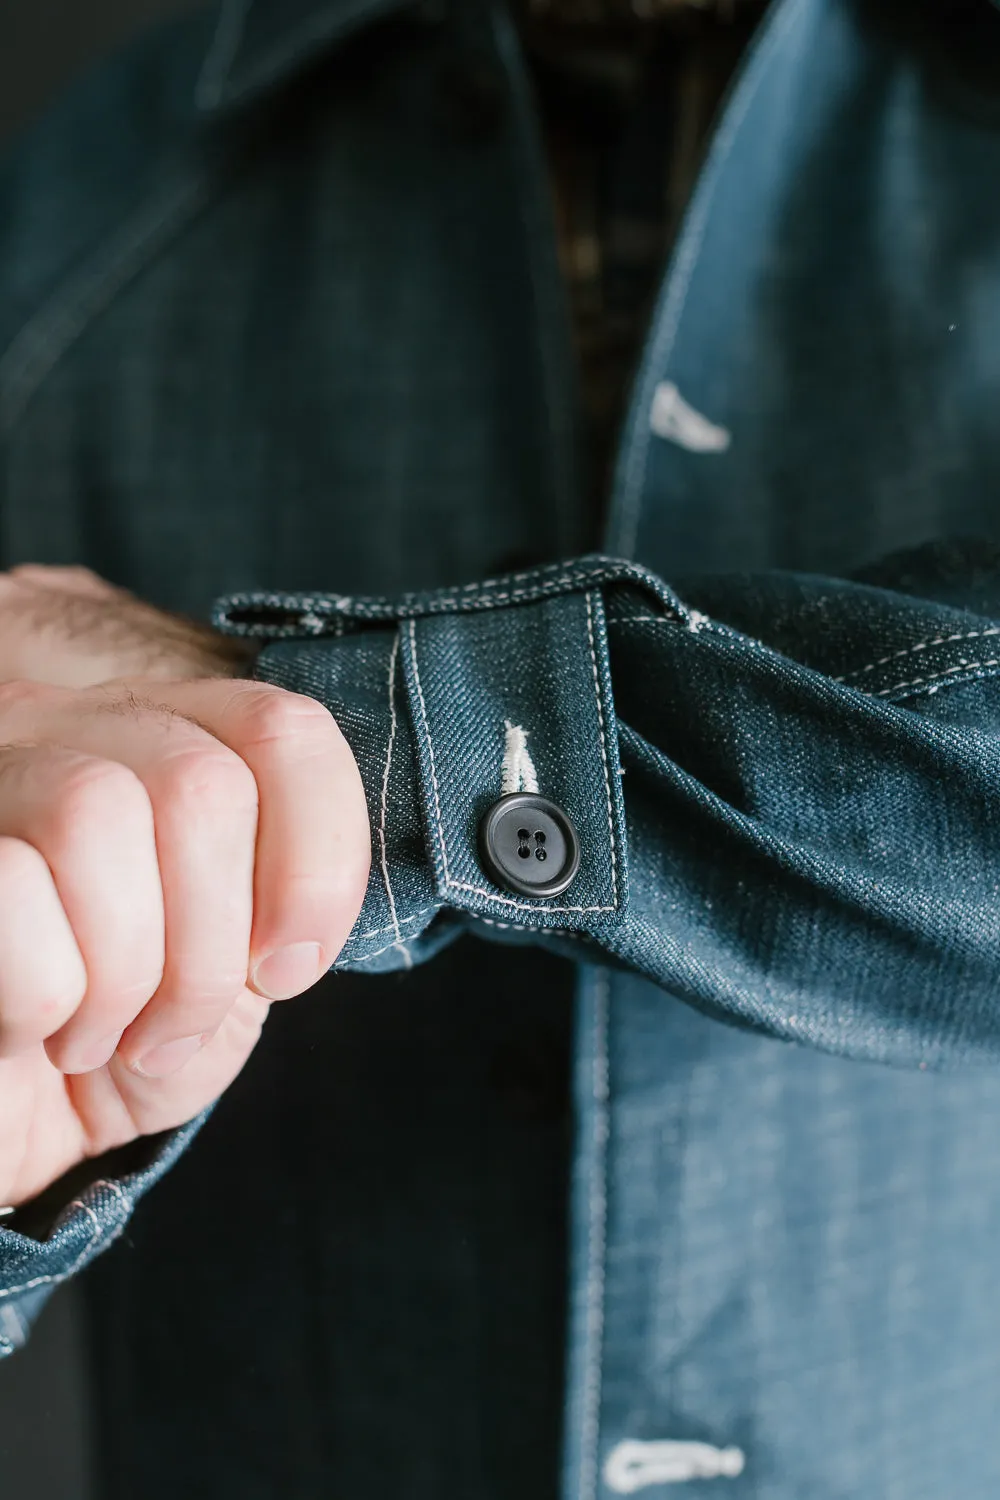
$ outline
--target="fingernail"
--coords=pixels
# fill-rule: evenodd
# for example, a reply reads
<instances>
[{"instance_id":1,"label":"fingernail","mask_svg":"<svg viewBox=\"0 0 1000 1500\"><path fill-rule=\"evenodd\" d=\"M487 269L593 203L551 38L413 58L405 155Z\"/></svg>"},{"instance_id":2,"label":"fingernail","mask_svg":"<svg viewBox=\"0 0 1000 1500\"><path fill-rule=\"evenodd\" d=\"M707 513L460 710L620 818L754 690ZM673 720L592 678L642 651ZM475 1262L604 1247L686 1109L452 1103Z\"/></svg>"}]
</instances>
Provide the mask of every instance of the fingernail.
<instances>
[{"instance_id":1,"label":"fingernail","mask_svg":"<svg viewBox=\"0 0 1000 1500\"><path fill-rule=\"evenodd\" d=\"M160 1078L168 1076L176 1072L188 1062L202 1049L204 1038L199 1035L180 1039L154 1047L131 1066L133 1071L148 1078Z\"/></svg>"},{"instance_id":2,"label":"fingernail","mask_svg":"<svg viewBox=\"0 0 1000 1500\"><path fill-rule=\"evenodd\" d=\"M62 1071L68 1074L80 1074L94 1071L104 1066L114 1054L122 1035L120 1030L101 1038L78 1050L74 1048L72 1055L62 1063Z\"/></svg>"},{"instance_id":3,"label":"fingernail","mask_svg":"<svg viewBox=\"0 0 1000 1500\"><path fill-rule=\"evenodd\" d=\"M308 988L319 978L323 968L323 953L319 944L312 942L301 942L276 950L258 962L250 976L254 988L263 996L271 1000L289 999Z\"/></svg>"}]
</instances>

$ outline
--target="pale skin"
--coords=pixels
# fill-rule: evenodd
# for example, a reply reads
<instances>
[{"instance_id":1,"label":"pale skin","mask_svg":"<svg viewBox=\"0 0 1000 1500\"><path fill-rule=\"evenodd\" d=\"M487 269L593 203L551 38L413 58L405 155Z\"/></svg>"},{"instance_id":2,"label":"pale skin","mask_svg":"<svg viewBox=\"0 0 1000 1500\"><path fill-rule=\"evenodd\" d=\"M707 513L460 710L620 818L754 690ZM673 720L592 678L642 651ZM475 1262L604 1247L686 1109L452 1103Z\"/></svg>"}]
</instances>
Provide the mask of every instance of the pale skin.
<instances>
[{"instance_id":1,"label":"pale skin","mask_svg":"<svg viewBox=\"0 0 1000 1500\"><path fill-rule=\"evenodd\" d=\"M270 1003L305 991L335 959L361 910L370 864L369 822L360 774L330 713L311 699L247 680L250 657L239 644L155 610L81 569L26 567L0 575L0 1205L21 1205L86 1158L189 1120L224 1092L257 1043Z\"/></svg>"}]
</instances>

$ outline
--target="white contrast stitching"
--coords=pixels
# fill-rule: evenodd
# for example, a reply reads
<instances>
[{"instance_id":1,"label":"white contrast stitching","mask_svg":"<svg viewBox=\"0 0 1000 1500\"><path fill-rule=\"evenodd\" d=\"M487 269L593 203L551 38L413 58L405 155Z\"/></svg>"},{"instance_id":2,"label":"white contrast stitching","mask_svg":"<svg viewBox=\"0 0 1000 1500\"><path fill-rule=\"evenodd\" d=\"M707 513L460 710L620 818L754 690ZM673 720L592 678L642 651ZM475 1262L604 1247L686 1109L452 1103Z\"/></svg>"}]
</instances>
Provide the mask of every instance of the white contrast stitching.
<instances>
[{"instance_id":1,"label":"white contrast stitching","mask_svg":"<svg viewBox=\"0 0 1000 1500\"><path fill-rule=\"evenodd\" d=\"M197 107L204 112L212 108L220 102L226 77L234 61L244 28L250 0L222 0L216 29L196 85L195 98Z\"/></svg>"},{"instance_id":2,"label":"white contrast stitching","mask_svg":"<svg viewBox=\"0 0 1000 1500\"><path fill-rule=\"evenodd\" d=\"M530 911L540 915L545 915L550 913L569 914L611 912L617 909L612 905L558 906L546 906L539 903L522 902L497 895L492 891L459 881L448 880L449 889L457 889L484 896L493 902L521 910Z\"/></svg>"},{"instance_id":3,"label":"white contrast stitching","mask_svg":"<svg viewBox=\"0 0 1000 1500\"><path fill-rule=\"evenodd\" d=\"M105 1249L123 1232L133 1205L131 1199L118 1183L103 1178L93 1184L94 1188L106 1187L116 1193L125 1211L120 1222L112 1227L102 1242L102 1226L92 1208L80 1199L73 1200L67 1207L79 1209L89 1217L94 1227L94 1232L72 1265L66 1271L42 1275L17 1286L0 1290L0 1299L17 1295L44 1284L57 1284L72 1277L98 1248Z\"/></svg>"},{"instance_id":4,"label":"white contrast stitching","mask_svg":"<svg viewBox=\"0 0 1000 1500\"><path fill-rule=\"evenodd\" d=\"M588 1248L585 1318L585 1350L580 1438L581 1454L580 1500L595 1500L598 1485L600 1421L604 1327L605 1268L607 1241L607 1160L609 1136L608 1108L610 1097L608 1034L609 1012L609 979L606 969L595 974L594 1047L592 1095L594 1114L592 1141L593 1157L589 1201Z\"/></svg>"},{"instance_id":5,"label":"white contrast stitching","mask_svg":"<svg viewBox=\"0 0 1000 1500\"><path fill-rule=\"evenodd\" d=\"M625 562L623 569L608 574L609 564L558 571L551 577L552 569L515 575L495 581L487 580L443 591L415 606L412 596L406 595L396 602L386 600L356 601L350 596L313 595L309 594L279 595L265 592L231 594L222 598L213 619L224 624L234 610L257 608L309 611L333 623L348 607L352 606L351 620L395 620L423 618L439 614L484 611L498 605L540 599L551 593L568 593L586 586L602 586L606 584L634 584L654 593L667 609L673 609L677 623L688 624L691 611L680 599L665 599L646 570L635 562ZM298 631L297 623L281 626L265 623L234 627L249 633L262 630L276 635ZM530 588L495 591L497 584L532 579ZM476 595L467 602L459 596L470 592ZM416 606L417 613L408 617L407 610Z\"/></svg>"},{"instance_id":6,"label":"white contrast stitching","mask_svg":"<svg viewBox=\"0 0 1000 1500\"><path fill-rule=\"evenodd\" d=\"M537 923L507 922L494 918L490 918L476 912L469 912L468 916L477 925L481 923L500 930L516 932L535 931L543 937L552 936L561 943L568 940L599 947L598 941L578 929Z\"/></svg>"},{"instance_id":7,"label":"white contrast stitching","mask_svg":"<svg viewBox=\"0 0 1000 1500\"><path fill-rule=\"evenodd\" d=\"M1000 657L978 661L963 660L936 673L898 682L886 687L868 691L868 695L885 697L912 687L930 686L967 671L992 669L1000 666ZM834 677L828 680L836 683L851 686L850 679L912 652L959 640L1000 635L1000 626L982 631L937 638L892 654L844 676ZM653 615L608 620L609 625L658 624L674 624ZM753 647L760 649L763 643L752 640ZM713 632L716 636L722 634L716 625ZM867 691L858 685L854 685L855 691ZM773 648L763 647L767 651Z\"/></svg>"},{"instance_id":8,"label":"white contrast stitching","mask_svg":"<svg viewBox=\"0 0 1000 1500\"><path fill-rule=\"evenodd\" d=\"M121 1184L114 1180L101 1179L94 1185L98 1187L102 1186L111 1190L117 1196L126 1216L130 1216L134 1209L134 1201Z\"/></svg>"},{"instance_id":9,"label":"white contrast stitching","mask_svg":"<svg viewBox=\"0 0 1000 1500\"><path fill-rule=\"evenodd\" d=\"M412 967L413 961L411 956L402 944L402 935L391 885L386 848L386 826L388 791L392 754L397 726L397 718L395 704L395 681L399 642L398 630L393 640L388 671L388 693L390 713L390 728L384 772L382 783L379 831L380 863L395 937L407 967Z\"/></svg>"},{"instance_id":10,"label":"white contrast stitching","mask_svg":"<svg viewBox=\"0 0 1000 1500\"><path fill-rule=\"evenodd\" d=\"M674 631L685 622L662 616L640 615L632 616L609 616L607 622L609 626L625 626L635 624L669 625ZM698 616L698 623L702 624L705 620L705 616Z\"/></svg>"},{"instance_id":11,"label":"white contrast stitching","mask_svg":"<svg viewBox=\"0 0 1000 1500\"><path fill-rule=\"evenodd\" d=\"M901 682L880 690L872 696L886 696L911 687L926 686L943 681L965 671L982 670L1000 666L1000 657L976 662L964 661L938 673Z\"/></svg>"},{"instance_id":12,"label":"white contrast stitching","mask_svg":"<svg viewBox=\"0 0 1000 1500\"><path fill-rule=\"evenodd\" d=\"M611 821L611 797L606 754L603 741L604 723L598 682L598 713L602 736L601 751L605 766L605 775L609 809L609 826L611 830L612 885L613 905L558 906L521 902L497 895L492 891L463 882L452 880L447 863L446 841L441 811L440 791L437 777L428 715L420 680L417 659L415 622L412 618L408 623L415 685L427 740L438 835L440 840L445 886L449 889L461 889L515 909L532 911L541 914L577 914L585 912L609 912L617 909L616 860L613 825ZM588 594L587 605L590 610L590 599ZM593 653L593 637L591 633L591 647Z\"/></svg>"},{"instance_id":13,"label":"white contrast stitching","mask_svg":"<svg viewBox=\"0 0 1000 1500\"><path fill-rule=\"evenodd\" d=\"M618 902L617 879L617 863L613 817L613 806L605 722L602 703L602 692L598 666L593 622L592 593L588 592L585 597L587 613L587 625L600 735L600 750L604 774L611 859L612 897L612 907L617 908Z\"/></svg>"},{"instance_id":14,"label":"white contrast stitching","mask_svg":"<svg viewBox=\"0 0 1000 1500\"><path fill-rule=\"evenodd\" d=\"M882 666L906 656L920 652L940 645L1000 635L1000 626L975 631L961 632L945 636L939 636L891 653L861 667L833 679L838 682L847 682L853 678L865 675Z\"/></svg>"},{"instance_id":15,"label":"white contrast stitching","mask_svg":"<svg viewBox=\"0 0 1000 1500\"><path fill-rule=\"evenodd\" d=\"M687 620L677 620L662 616L639 615L610 617L607 621L609 627L623 627L637 625L667 626L674 631L681 629L690 634L700 634L706 631L710 631L716 634L729 633L729 628L695 610L690 610Z\"/></svg>"},{"instance_id":16,"label":"white contrast stitching","mask_svg":"<svg viewBox=\"0 0 1000 1500\"><path fill-rule=\"evenodd\" d=\"M395 927L391 925L375 928L347 939L351 943L356 943L391 932L395 932ZM400 927L408 925L420 920L430 913L436 912L440 908L436 903L422 909L413 915L398 919L398 926Z\"/></svg>"},{"instance_id":17,"label":"white contrast stitching","mask_svg":"<svg viewBox=\"0 0 1000 1500\"><path fill-rule=\"evenodd\" d=\"M413 968L413 957L400 941L394 941L369 954L355 958L348 958L346 962L356 965L363 964L373 960L394 949L401 952L407 962L406 967Z\"/></svg>"},{"instance_id":18,"label":"white contrast stitching","mask_svg":"<svg viewBox=\"0 0 1000 1500\"><path fill-rule=\"evenodd\" d=\"M437 825L439 835L444 876L446 886L451 884L449 875L445 837L441 812L440 792L436 772L433 748L428 716L420 679L417 656L415 622L412 618L408 623L415 684L428 744L430 766Z\"/></svg>"},{"instance_id":19,"label":"white contrast stitching","mask_svg":"<svg viewBox=\"0 0 1000 1500\"><path fill-rule=\"evenodd\" d=\"M101 1224L91 1208L78 1199L68 1204L69 1208L79 1208L89 1217L94 1227L91 1237L71 1266L63 1272L41 1275L15 1287L0 1289L0 1299L21 1294L44 1284L61 1282L73 1276L97 1248L102 1233Z\"/></svg>"}]
</instances>

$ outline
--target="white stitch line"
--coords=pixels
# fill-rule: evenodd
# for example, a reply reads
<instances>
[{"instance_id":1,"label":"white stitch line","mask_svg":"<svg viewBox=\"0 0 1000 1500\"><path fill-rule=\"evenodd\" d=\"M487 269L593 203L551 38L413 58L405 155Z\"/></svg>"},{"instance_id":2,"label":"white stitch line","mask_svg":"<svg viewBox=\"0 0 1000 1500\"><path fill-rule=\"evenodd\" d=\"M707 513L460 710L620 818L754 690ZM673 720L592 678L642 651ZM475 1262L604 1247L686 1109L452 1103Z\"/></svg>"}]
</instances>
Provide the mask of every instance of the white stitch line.
<instances>
[{"instance_id":1,"label":"white stitch line","mask_svg":"<svg viewBox=\"0 0 1000 1500\"><path fill-rule=\"evenodd\" d=\"M372 961L386 953L395 950L402 952L409 968L413 968L413 961L412 956L406 948L397 941L393 941L370 954L354 958L347 958L345 962L354 965L360 965Z\"/></svg>"},{"instance_id":2,"label":"white stitch line","mask_svg":"<svg viewBox=\"0 0 1000 1500\"><path fill-rule=\"evenodd\" d=\"M196 85L195 102L199 110L208 111L220 102L226 77L231 68L241 40L249 7L249 0L222 0L217 25Z\"/></svg>"},{"instance_id":3,"label":"white stitch line","mask_svg":"<svg viewBox=\"0 0 1000 1500\"><path fill-rule=\"evenodd\" d=\"M78 1199L72 1201L67 1207L81 1209L90 1219L94 1227L94 1232L74 1262L66 1271L46 1274L14 1287L0 1289L0 1299L21 1294L44 1284L51 1283L55 1284L70 1278L78 1271L96 1248L102 1232L100 1223L92 1209Z\"/></svg>"},{"instance_id":4,"label":"white stitch line","mask_svg":"<svg viewBox=\"0 0 1000 1500\"><path fill-rule=\"evenodd\" d=\"M616 858L613 824L611 820L611 796L608 766L603 737L605 733L598 678L597 706L601 733L601 754L604 761L611 846L613 903L609 905L557 906L523 902L500 896L493 891L451 879L447 861L446 841L441 811L440 791L436 773L429 719L419 676L416 647L415 620L407 621L410 638L414 677L421 715L427 738L437 829L440 841L445 885L447 889L457 889L480 895L495 903L539 914L569 914L611 912L617 910ZM593 657L593 635L591 630L591 648ZM587 595L588 615L590 610L590 599ZM596 678L596 657L594 656L594 669Z\"/></svg>"},{"instance_id":5,"label":"white stitch line","mask_svg":"<svg viewBox=\"0 0 1000 1500\"><path fill-rule=\"evenodd\" d=\"M520 910L530 911L542 917L551 913L564 914L611 912L616 910L615 905L557 906L547 906L540 903L527 903L500 896L489 890L459 881L448 880L449 889L457 889L488 897L490 901ZM470 914L478 917L478 912Z\"/></svg>"},{"instance_id":6,"label":"white stitch line","mask_svg":"<svg viewBox=\"0 0 1000 1500\"><path fill-rule=\"evenodd\" d=\"M367 601L338 596L273 595L259 592L223 596L224 608L217 617L225 623L227 611L254 607L270 609L314 610L333 622L336 610L352 605L351 620L378 621L407 619L407 609L418 608L412 618L423 618L445 613L486 611L501 604L540 599L554 592L560 594L606 584L633 584L652 593L669 609L674 610L677 623L689 624L691 611L680 600L666 601L651 585L648 573L638 563L626 562L623 570L619 572L600 567L563 571L551 577L547 573L510 575L514 579L533 579L531 588L493 592L499 583L508 583L510 579L490 580L443 591L415 607L412 596L404 595L395 603L382 599ZM229 627L239 630L266 630L275 635L297 631L297 625L279 626L265 625ZM478 597L465 601L459 595L474 589Z\"/></svg>"},{"instance_id":7,"label":"white stitch line","mask_svg":"<svg viewBox=\"0 0 1000 1500\"><path fill-rule=\"evenodd\" d=\"M610 626L624 626L634 624L671 624L676 628L679 622L661 616L641 615L619 616L609 615L606 622Z\"/></svg>"},{"instance_id":8,"label":"white stitch line","mask_svg":"<svg viewBox=\"0 0 1000 1500\"><path fill-rule=\"evenodd\" d=\"M594 1048L592 1087L594 1115L592 1139L593 1157L589 1203L588 1250L585 1332L586 1345L580 1438L581 1448L580 1500L595 1500L598 1485L600 1425L607 1235L607 1165L609 1134L609 982L606 970L599 970L595 977Z\"/></svg>"},{"instance_id":9,"label":"white stitch line","mask_svg":"<svg viewBox=\"0 0 1000 1500\"><path fill-rule=\"evenodd\" d=\"M537 932L542 936L553 936L561 942L567 939L597 945L596 941L587 934L568 928L535 923L507 922L484 916L479 913L468 913L474 923L481 923L501 930L518 932L531 931Z\"/></svg>"},{"instance_id":10,"label":"white stitch line","mask_svg":"<svg viewBox=\"0 0 1000 1500\"><path fill-rule=\"evenodd\" d=\"M962 632L926 640L904 649L893 652L860 668L833 679L838 682L846 682L853 678L864 675L890 662L940 645L1000 635L1000 626L974 631Z\"/></svg>"},{"instance_id":11,"label":"white stitch line","mask_svg":"<svg viewBox=\"0 0 1000 1500\"><path fill-rule=\"evenodd\" d=\"M131 1215L134 1209L134 1202L131 1197L117 1181L105 1179L100 1179L94 1187L106 1187L116 1194L126 1215Z\"/></svg>"},{"instance_id":12,"label":"white stitch line","mask_svg":"<svg viewBox=\"0 0 1000 1500\"><path fill-rule=\"evenodd\" d=\"M1000 657L976 662L963 661L941 672L897 683L878 691L874 696L886 696L911 687L926 686L944 681L948 678L965 671L989 669L1000 666Z\"/></svg>"},{"instance_id":13,"label":"white stitch line","mask_svg":"<svg viewBox=\"0 0 1000 1500\"><path fill-rule=\"evenodd\" d=\"M602 694L597 659L593 622L592 593L588 592L585 596L588 635L600 733L600 749L604 773L611 858L612 894L612 905L616 909L618 905L617 876L617 864L609 763L606 740L606 728L602 704Z\"/></svg>"},{"instance_id":14,"label":"white stitch line","mask_svg":"<svg viewBox=\"0 0 1000 1500\"><path fill-rule=\"evenodd\" d=\"M66 1271L46 1274L15 1287L0 1289L0 1299L17 1295L41 1285L50 1283L57 1284L72 1277L82 1266L96 1249L102 1234L102 1226L92 1208L80 1199L75 1199L67 1207L78 1208L89 1217L94 1227L94 1232L77 1258ZM101 1248L106 1248L124 1228L133 1205L130 1199L118 1183L101 1178L93 1184L92 1190L101 1187L110 1188L116 1193L126 1212L119 1224L112 1226Z\"/></svg>"},{"instance_id":15,"label":"white stitch line","mask_svg":"<svg viewBox=\"0 0 1000 1500\"><path fill-rule=\"evenodd\" d=\"M620 520L614 528L616 543L614 550L623 557L631 557L636 544L642 495L642 485L652 434L647 420L653 387L663 378L672 355L722 173L774 55L804 7L786 0L787 10L777 12L739 84L714 141L679 242L676 260L668 273L665 303L643 376L640 407L642 418L626 464L622 485Z\"/></svg>"},{"instance_id":16,"label":"white stitch line","mask_svg":"<svg viewBox=\"0 0 1000 1500\"><path fill-rule=\"evenodd\" d=\"M898 682L870 693L870 696L887 696L911 687L929 686L966 671L991 669L1000 666L1000 658L978 661L964 660L937 673ZM849 685L850 677L858 676L899 657L927 648L959 640L1000 635L1000 626L983 631L938 638L895 653L847 675L831 678L834 683ZM609 625L624 626L643 624L674 624L670 620L649 616L636 616L609 620ZM859 685L855 690L864 691Z\"/></svg>"},{"instance_id":17,"label":"white stitch line","mask_svg":"<svg viewBox=\"0 0 1000 1500\"><path fill-rule=\"evenodd\" d=\"M417 659L415 621L411 618L408 623L415 684L428 744L430 766L438 832L439 834L445 885L451 885L448 866L446 844L441 812L440 792L436 772L432 740L425 700L422 690Z\"/></svg>"},{"instance_id":18,"label":"white stitch line","mask_svg":"<svg viewBox=\"0 0 1000 1500\"><path fill-rule=\"evenodd\" d=\"M388 791L392 754L396 734L397 720L395 705L395 681L399 642L398 630L392 644L388 673L388 693L390 712L390 728L382 786L379 829L380 863L396 942L408 968L413 966L413 958L402 944L402 935L391 885L386 848L386 826Z\"/></svg>"},{"instance_id":19,"label":"white stitch line","mask_svg":"<svg viewBox=\"0 0 1000 1500\"><path fill-rule=\"evenodd\" d=\"M357 943L396 930L392 924L367 931L361 934L353 935L347 940L351 943ZM434 904L424 908L412 915L398 920L399 927L411 924L420 920L425 916L439 909L438 905Z\"/></svg>"},{"instance_id":20,"label":"white stitch line","mask_svg":"<svg viewBox=\"0 0 1000 1500\"><path fill-rule=\"evenodd\" d=\"M674 630L683 629L695 635L707 627L718 628L717 624L711 618L694 609L690 609L686 620L664 616L641 615L615 616L606 617L608 626L629 626L635 624L666 625Z\"/></svg>"}]
</instances>

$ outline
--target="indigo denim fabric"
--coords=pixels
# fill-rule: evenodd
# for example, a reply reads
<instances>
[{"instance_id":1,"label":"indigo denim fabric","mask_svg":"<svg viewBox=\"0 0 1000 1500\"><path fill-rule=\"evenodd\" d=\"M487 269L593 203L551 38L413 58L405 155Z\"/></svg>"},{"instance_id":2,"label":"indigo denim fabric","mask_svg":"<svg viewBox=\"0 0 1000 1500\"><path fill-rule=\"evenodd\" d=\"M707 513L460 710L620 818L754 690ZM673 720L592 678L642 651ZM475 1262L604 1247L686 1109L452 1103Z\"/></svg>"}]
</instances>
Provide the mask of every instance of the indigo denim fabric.
<instances>
[{"instance_id":1,"label":"indigo denim fabric","mask_svg":"<svg viewBox=\"0 0 1000 1500\"><path fill-rule=\"evenodd\" d=\"M222 600L215 619L240 630L294 636L263 651L259 674L329 703L367 773L377 849L366 908L338 963L398 966L437 948L439 910L450 934L458 912L578 953L581 940L634 972L645 974L713 1016L856 1058L926 1066L992 1057L1000 1043L996 974L1000 953L1000 841L997 618L933 600L942 557L934 545L885 564L882 576L925 574L923 595L808 575L739 575L692 582L682 597L638 566L598 558L484 585L391 601L260 594ZM478 823L499 794L505 723L526 728L541 790L566 808L581 837L581 869L569 892L550 901L511 896L484 877L477 845ZM986 545L951 551L951 567L991 567L997 551ZM738 616L741 630L688 604L688 598Z\"/></svg>"},{"instance_id":2,"label":"indigo denim fabric","mask_svg":"<svg viewBox=\"0 0 1000 1500\"><path fill-rule=\"evenodd\" d=\"M453 10L256 0L175 27L88 84L23 143L0 182L0 302L4 560L85 561L158 602L203 613L262 640L259 674L330 705L357 754L369 799L375 860L366 905L338 966L371 984L427 985L462 953L470 1007L495 952L578 967L575 1152L563 1495L570 1500L665 1488L762 1500L988 1500L999 1484L1000 1304L994 1271L1000 1221L1000 813L1000 459L994 415L1000 378L1000 114L995 89L1000 17L970 5L957 32L944 6L777 0L720 122L654 315L622 441L605 552L586 556L575 467L575 400L533 116L508 18L470 3ZM482 872L477 819L499 793L505 720L524 728L542 790L565 806L581 834L582 869L564 897L534 903L499 891ZM44 1240L0 1230L0 1296L28 1320L38 1293L76 1270L124 1225L123 1210L188 1141L177 1136L148 1176L93 1187ZM284 1237L263 1224L245 1258L281 1258ZM471 100L453 82L472 58L492 83Z\"/></svg>"}]
</instances>

